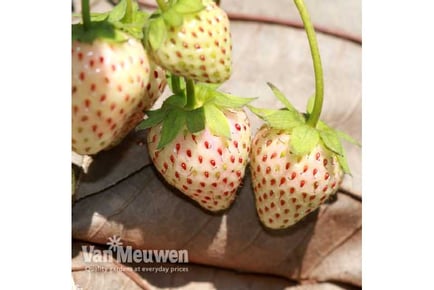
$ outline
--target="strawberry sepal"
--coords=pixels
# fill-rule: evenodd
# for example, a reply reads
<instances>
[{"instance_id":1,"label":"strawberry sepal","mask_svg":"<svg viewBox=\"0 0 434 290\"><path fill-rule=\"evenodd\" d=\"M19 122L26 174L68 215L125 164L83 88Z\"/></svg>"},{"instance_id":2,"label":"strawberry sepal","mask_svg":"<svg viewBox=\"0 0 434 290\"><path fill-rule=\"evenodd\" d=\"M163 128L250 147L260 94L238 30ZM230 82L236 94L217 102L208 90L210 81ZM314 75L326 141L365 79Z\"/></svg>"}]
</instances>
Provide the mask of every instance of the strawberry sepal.
<instances>
[{"instance_id":1,"label":"strawberry sepal","mask_svg":"<svg viewBox=\"0 0 434 290\"><path fill-rule=\"evenodd\" d=\"M149 46L153 51L158 50L161 45L166 38L168 30L172 28L182 26L185 16L198 13L205 8L201 0L179 0L177 1L172 1L162 9L158 9L151 15L149 23L145 28L145 37L144 42L145 46Z\"/></svg>"},{"instance_id":2,"label":"strawberry sepal","mask_svg":"<svg viewBox=\"0 0 434 290\"><path fill-rule=\"evenodd\" d=\"M82 23L72 25L72 39L87 43L91 43L96 39L103 39L112 42L122 42L127 40L127 37L121 31L137 39L142 40L144 36L143 29L148 19L148 14L140 9L138 5L135 1L131 1L131 7L128 6L128 0L121 0L111 11L102 13L91 13L90 18L91 22L86 26Z\"/></svg>"},{"instance_id":3,"label":"strawberry sepal","mask_svg":"<svg viewBox=\"0 0 434 290\"><path fill-rule=\"evenodd\" d=\"M320 143L329 151L336 156L341 167L346 174L351 174L345 155L344 149L340 140L345 140L354 144L361 145L355 140L343 132L333 129L321 120L317 121L316 128L306 123L314 107L314 96L309 99L306 109L308 113L302 114L296 110L279 89L270 83L268 83L277 99L286 107L282 109L267 109L257 108L247 104L249 110L264 121L268 126L272 128L284 130L291 135L290 148L291 153L301 157L309 153Z\"/></svg>"},{"instance_id":4,"label":"strawberry sepal","mask_svg":"<svg viewBox=\"0 0 434 290\"><path fill-rule=\"evenodd\" d=\"M185 81L181 79L180 88L180 92L171 96L164 101L160 109L147 112L148 118L143 121L135 128L139 130L151 128L161 123L165 136L160 139L158 146L159 150L170 143L177 135L181 130L185 129L192 133L197 133L207 128L216 136L220 136L229 139L231 138L230 130L228 121L224 113L226 110L239 109L251 102L255 98L242 98L218 91L217 90L218 85L213 84L197 83L194 85L195 97L195 103L192 109L187 104L187 97ZM176 120L176 126L172 123Z\"/></svg>"}]
</instances>

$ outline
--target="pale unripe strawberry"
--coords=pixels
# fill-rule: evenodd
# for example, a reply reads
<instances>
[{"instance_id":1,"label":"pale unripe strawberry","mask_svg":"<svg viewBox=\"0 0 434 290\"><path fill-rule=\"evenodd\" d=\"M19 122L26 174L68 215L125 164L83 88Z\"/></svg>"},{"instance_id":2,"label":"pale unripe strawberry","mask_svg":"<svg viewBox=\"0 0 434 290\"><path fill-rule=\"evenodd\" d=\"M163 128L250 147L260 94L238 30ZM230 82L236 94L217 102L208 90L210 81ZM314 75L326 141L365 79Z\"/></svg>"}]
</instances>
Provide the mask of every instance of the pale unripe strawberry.
<instances>
[{"instance_id":1,"label":"pale unripe strawberry","mask_svg":"<svg viewBox=\"0 0 434 290\"><path fill-rule=\"evenodd\" d=\"M175 27L167 27L167 34L164 40L159 47L153 49L153 56L158 64L167 70L174 74L188 78L196 81L210 83L221 83L230 78L232 67L232 45L229 20L227 14L211 0L202 1L205 8L198 13L188 14L184 15L182 25Z\"/></svg>"},{"instance_id":2,"label":"pale unripe strawberry","mask_svg":"<svg viewBox=\"0 0 434 290\"><path fill-rule=\"evenodd\" d=\"M108 42L104 40L96 39L91 44L77 41L72 41L72 149L79 154L95 154L108 146L118 138L122 128L138 108L142 108L149 105L152 101L146 98L146 89L149 83L151 69L147 54L140 41L129 36L127 41L121 42Z\"/></svg>"},{"instance_id":3,"label":"pale unripe strawberry","mask_svg":"<svg viewBox=\"0 0 434 290\"><path fill-rule=\"evenodd\" d=\"M149 152L155 166L168 183L172 185L210 211L217 211L227 209L235 199L237 189L240 185L244 176L250 150L251 134L249 122L243 110L226 110L224 112L229 124L231 139L213 135L207 127L198 133L192 134L186 129L180 131L173 141L160 150L157 149L161 134L161 124L152 127L148 134L148 144Z\"/></svg>"},{"instance_id":4,"label":"pale unripe strawberry","mask_svg":"<svg viewBox=\"0 0 434 290\"><path fill-rule=\"evenodd\" d=\"M283 130L274 129L264 125L254 137L250 157L251 165L252 183L255 194L257 212L262 223L268 227L274 229L285 228L292 225L317 208L336 192L343 178L343 172L335 154L324 148L322 144L318 143L310 153L300 157L291 153L291 147L290 143L291 135Z\"/></svg>"},{"instance_id":5,"label":"pale unripe strawberry","mask_svg":"<svg viewBox=\"0 0 434 290\"><path fill-rule=\"evenodd\" d=\"M142 102L139 103L138 110L142 111L146 111L150 109L155 103L164 91L166 87L167 83L166 75L165 71L161 67L157 65L149 58L150 71L149 80L145 88L145 93L143 97Z\"/></svg>"},{"instance_id":6,"label":"pale unripe strawberry","mask_svg":"<svg viewBox=\"0 0 434 290\"><path fill-rule=\"evenodd\" d=\"M144 112L150 109L161 95L166 87L167 83L165 72L162 68L158 66L150 60L149 62L150 64L151 72L149 77L149 81L146 87L146 91L134 114L132 114L120 130L119 134L109 147L105 149L109 149L117 145L143 120L144 116Z\"/></svg>"},{"instance_id":7,"label":"pale unripe strawberry","mask_svg":"<svg viewBox=\"0 0 434 290\"><path fill-rule=\"evenodd\" d=\"M277 98L285 105L285 109L264 109L249 107L256 115L265 121L264 125L260 128L253 139L250 160L252 183L255 195L257 213L261 221L266 227L274 229L282 229L291 226L316 209L338 190L344 175L350 173L341 139L356 143L351 137L340 131L333 129L319 119L313 124L309 122L314 110L308 103L307 114L300 114L278 89L269 82L270 87Z\"/></svg>"}]
</instances>

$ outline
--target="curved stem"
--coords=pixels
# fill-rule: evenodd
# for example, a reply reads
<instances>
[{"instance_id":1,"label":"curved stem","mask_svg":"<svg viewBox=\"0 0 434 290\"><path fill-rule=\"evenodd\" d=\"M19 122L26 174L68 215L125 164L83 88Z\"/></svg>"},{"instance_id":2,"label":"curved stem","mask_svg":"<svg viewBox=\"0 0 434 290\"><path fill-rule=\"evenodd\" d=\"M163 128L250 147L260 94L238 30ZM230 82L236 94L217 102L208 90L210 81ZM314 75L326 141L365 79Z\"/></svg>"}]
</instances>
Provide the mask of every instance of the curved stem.
<instances>
[{"instance_id":1,"label":"curved stem","mask_svg":"<svg viewBox=\"0 0 434 290\"><path fill-rule=\"evenodd\" d=\"M306 7L303 0L294 0L303 22L308 39L312 56L315 76L315 97L314 106L312 112L307 120L307 124L315 128L321 114L323 102L324 93L323 74L321 60L318 46L314 28L312 24Z\"/></svg>"},{"instance_id":2,"label":"curved stem","mask_svg":"<svg viewBox=\"0 0 434 290\"><path fill-rule=\"evenodd\" d=\"M186 78L184 78L186 83L187 101L186 108L189 109L194 109L196 104L195 92L194 81L190 79Z\"/></svg>"},{"instance_id":3,"label":"curved stem","mask_svg":"<svg viewBox=\"0 0 434 290\"><path fill-rule=\"evenodd\" d=\"M90 9L89 0L81 0L81 11L83 24L84 30L88 30L90 27L91 20L90 15Z\"/></svg>"},{"instance_id":4,"label":"curved stem","mask_svg":"<svg viewBox=\"0 0 434 290\"><path fill-rule=\"evenodd\" d=\"M229 19L235 21L256 22L260 23L278 25L289 27L299 28L303 29L304 27L301 22L295 21L288 19L282 19L273 17L269 17L262 15L255 15L239 13L231 12L227 12ZM345 32L340 30L336 30L329 27L318 25L314 25L315 30L324 34L333 36L342 39L353 42L361 46L362 42L361 37L354 34L349 34ZM140 6L147 8L155 9L157 5L149 3L147 0L137 0Z\"/></svg>"},{"instance_id":5,"label":"curved stem","mask_svg":"<svg viewBox=\"0 0 434 290\"><path fill-rule=\"evenodd\" d=\"M168 6L166 2L164 1L166 0L156 0L157 3L159 7L162 11L164 11L168 9Z\"/></svg>"}]
</instances>

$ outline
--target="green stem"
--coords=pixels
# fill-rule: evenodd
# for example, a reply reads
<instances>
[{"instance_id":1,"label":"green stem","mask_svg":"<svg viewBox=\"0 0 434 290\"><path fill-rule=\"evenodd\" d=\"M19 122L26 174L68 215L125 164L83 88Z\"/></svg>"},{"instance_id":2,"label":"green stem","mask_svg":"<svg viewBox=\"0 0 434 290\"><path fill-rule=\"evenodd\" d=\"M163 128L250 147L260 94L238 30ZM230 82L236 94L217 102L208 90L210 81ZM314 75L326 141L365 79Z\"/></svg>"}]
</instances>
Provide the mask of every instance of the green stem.
<instances>
[{"instance_id":1,"label":"green stem","mask_svg":"<svg viewBox=\"0 0 434 290\"><path fill-rule=\"evenodd\" d=\"M307 124L315 128L320 117L322 109L324 93L323 74L321 60L317 41L314 28L312 24L310 19L309 14L303 0L294 0L303 22L308 39L312 56L315 76L315 97L314 106L312 112L307 120Z\"/></svg>"},{"instance_id":2,"label":"green stem","mask_svg":"<svg viewBox=\"0 0 434 290\"><path fill-rule=\"evenodd\" d=\"M90 28L91 20L90 13L90 9L89 0L81 0L81 11L83 24L84 30L88 30Z\"/></svg>"},{"instance_id":3,"label":"green stem","mask_svg":"<svg viewBox=\"0 0 434 290\"><path fill-rule=\"evenodd\" d=\"M132 0L127 0L126 3L126 12L122 20L122 22L127 23L131 23L132 21L133 10L132 7Z\"/></svg>"},{"instance_id":4,"label":"green stem","mask_svg":"<svg viewBox=\"0 0 434 290\"><path fill-rule=\"evenodd\" d=\"M184 78L186 83L187 101L186 108L191 110L195 108L196 104L195 92L194 81L190 79L186 78Z\"/></svg>"},{"instance_id":5,"label":"green stem","mask_svg":"<svg viewBox=\"0 0 434 290\"><path fill-rule=\"evenodd\" d=\"M157 3L159 7L162 11L164 11L168 9L168 6L166 2L164 1L166 0L156 0Z\"/></svg>"},{"instance_id":6,"label":"green stem","mask_svg":"<svg viewBox=\"0 0 434 290\"><path fill-rule=\"evenodd\" d=\"M180 77L173 74L171 76L171 80L172 90L174 94L180 94L182 92L180 84Z\"/></svg>"}]
</instances>

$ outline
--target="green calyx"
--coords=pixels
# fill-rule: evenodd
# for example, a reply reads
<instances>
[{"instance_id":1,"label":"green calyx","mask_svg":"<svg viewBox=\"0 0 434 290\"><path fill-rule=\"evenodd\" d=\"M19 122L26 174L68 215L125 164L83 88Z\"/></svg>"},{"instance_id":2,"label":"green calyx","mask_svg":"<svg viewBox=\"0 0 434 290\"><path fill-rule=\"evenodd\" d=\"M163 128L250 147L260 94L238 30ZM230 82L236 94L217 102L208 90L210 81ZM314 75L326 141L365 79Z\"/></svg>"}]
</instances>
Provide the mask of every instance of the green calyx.
<instances>
[{"instance_id":1,"label":"green calyx","mask_svg":"<svg viewBox=\"0 0 434 290\"><path fill-rule=\"evenodd\" d=\"M159 9L152 14L149 22L145 29L145 39L144 41L147 46L149 45L152 50L157 50L161 45L167 36L167 32L169 29L178 27L182 25L186 15L193 15L199 12L205 8L201 0L169 0L169 2L162 0L158 0Z\"/></svg>"},{"instance_id":2,"label":"green calyx","mask_svg":"<svg viewBox=\"0 0 434 290\"><path fill-rule=\"evenodd\" d=\"M160 141L158 145L159 150L168 144L178 135L180 131L186 129L191 133L197 133L208 127L212 134L230 139L231 137L229 122L224 114L224 110L237 109L241 108L253 100L252 98L243 98L217 91L218 86L202 83L194 84L194 93L193 102L189 102L187 86L184 81L174 90L172 82L172 90L174 94L164 101L163 106L159 109L147 112L148 118L143 121L138 125L137 129L146 129L157 125L161 123L162 127Z\"/></svg>"},{"instance_id":3,"label":"green calyx","mask_svg":"<svg viewBox=\"0 0 434 290\"><path fill-rule=\"evenodd\" d=\"M307 109L307 113L303 114L297 111L281 92L273 85L268 83L276 97L284 104L285 108L280 110L276 109L264 109L258 108L248 105L248 108L256 115L267 123L270 127L283 130L291 135L290 143L291 147L291 152L298 156L302 156L310 153L318 144L322 144L325 148L332 152L336 155L341 166L345 173L350 174L350 170L347 163L343 146L340 140L345 140L357 145L361 145L357 141L343 132L333 129L321 120L318 121L315 128L308 124L309 117L311 116L313 108L313 98L308 102Z\"/></svg>"},{"instance_id":4,"label":"green calyx","mask_svg":"<svg viewBox=\"0 0 434 290\"><path fill-rule=\"evenodd\" d=\"M89 5L82 5L82 22L77 24L72 25L72 39L84 42L91 43L96 39L102 39L113 42L121 42L126 41L128 37L125 33L140 40L144 39L143 29L148 19L148 14L140 9L137 3L131 0L121 0L111 11L103 13L89 13ZM86 2L88 4L88 0L83 0L82 3Z\"/></svg>"}]
</instances>

